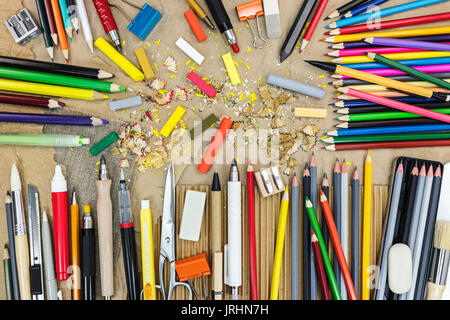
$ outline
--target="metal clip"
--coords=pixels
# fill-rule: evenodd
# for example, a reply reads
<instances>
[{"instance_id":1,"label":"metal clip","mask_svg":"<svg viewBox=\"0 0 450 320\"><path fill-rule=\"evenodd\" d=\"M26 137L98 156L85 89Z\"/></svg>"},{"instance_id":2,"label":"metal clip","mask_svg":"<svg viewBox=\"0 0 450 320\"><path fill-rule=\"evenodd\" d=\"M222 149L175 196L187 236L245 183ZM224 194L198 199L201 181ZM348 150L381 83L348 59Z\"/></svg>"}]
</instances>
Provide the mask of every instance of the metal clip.
<instances>
[{"instance_id":1,"label":"metal clip","mask_svg":"<svg viewBox=\"0 0 450 320\"><path fill-rule=\"evenodd\" d=\"M17 44L24 45L36 37L41 34L41 30L29 12L25 7L16 15L14 15L4 22L9 31Z\"/></svg>"},{"instance_id":2,"label":"metal clip","mask_svg":"<svg viewBox=\"0 0 450 320\"><path fill-rule=\"evenodd\" d=\"M237 6L236 7L237 13L240 21L242 22L247 21L248 25L253 37L253 47L257 49L265 48L268 42L262 35L258 17L264 15L264 13L262 5L261 0L256 0ZM256 17L257 33L259 38L264 44L257 46L257 42L258 40L256 34L248 20L252 19Z\"/></svg>"}]
</instances>

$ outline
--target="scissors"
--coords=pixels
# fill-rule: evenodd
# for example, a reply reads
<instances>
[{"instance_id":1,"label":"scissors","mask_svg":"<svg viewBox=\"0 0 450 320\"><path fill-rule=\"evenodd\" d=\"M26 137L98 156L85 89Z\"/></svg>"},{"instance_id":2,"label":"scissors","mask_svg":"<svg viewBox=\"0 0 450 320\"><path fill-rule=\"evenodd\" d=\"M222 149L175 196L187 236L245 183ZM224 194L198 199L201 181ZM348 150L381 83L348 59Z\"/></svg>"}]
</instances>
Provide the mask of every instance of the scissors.
<instances>
[{"instance_id":1,"label":"scissors","mask_svg":"<svg viewBox=\"0 0 450 320\"><path fill-rule=\"evenodd\" d=\"M189 293L189 300L192 300L192 296L193 292L189 284L185 282L180 282L176 281L175 256L175 191L174 168L173 163L171 163L168 168L165 185L163 205L163 210L161 232L160 251L159 270L160 284L159 288L165 300L171 300L173 290L178 286L183 286L187 288ZM170 277L168 295L166 296L164 281L164 274L165 260L167 259L169 263Z\"/></svg>"}]
</instances>

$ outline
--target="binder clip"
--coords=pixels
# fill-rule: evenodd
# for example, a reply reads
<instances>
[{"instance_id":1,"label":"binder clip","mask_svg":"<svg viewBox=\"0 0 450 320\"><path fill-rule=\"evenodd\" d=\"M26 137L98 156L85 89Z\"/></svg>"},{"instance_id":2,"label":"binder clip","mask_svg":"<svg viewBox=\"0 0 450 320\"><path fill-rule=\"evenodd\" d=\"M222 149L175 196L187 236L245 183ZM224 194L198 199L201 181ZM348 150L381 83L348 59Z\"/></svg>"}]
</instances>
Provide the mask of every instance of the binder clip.
<instances>
[{"instance_id":1,"label":"binder clip","mask_svg":"<svg viewBox=\"0 0 450 320\"><path fill-rule=\"evenodd\" d=\"M132 20L128 15L123 9L116 5L112 4L108 2L110 6L116 8L131 22L128 26L128 30L130 31L143 41L144 41L162 17L161 13L146 3L144 5L142 8L126 0L120 0L125 3L138 9L139 13Z\"/></svg>"},{"instance_id":2,"label":"binder clip","mask_svg":"<svg viewBox=\"0 0 450 320\"><path fill-rule=\"evenodd\" d=\"M39 35L40 35L41 31L39 27L29 12L25 7L16 15L14 15L4 22L9 31L17 44L24 45Z\"/></svg>"},{"instance_id":3,"label":"binder clip","mask_svg":"<svg viewBox=\"0 0 450 320\"><path fill-rule=\"evenodd\" d=\"M237 13L240 21L241 22L247 21L251 19L256 18L257 32L259 39L264 43L257 47L257 37L250 23L248 22L249 27L253 37L253 47L257 49L263 49L267 44L267 40L262 36L261 29L259 23L258 16L264 15L264 13L262 5L261 0L256 0L240 5L236 6Z\"/></svg>"},{"instance_id":4,"label":"binder clip","mask_svg":"<svg viewBox=\"0 0 450 320\"><path fill-rule=\"evenodd\" d=\"M187 282L191 288L197 300L199 299L199 296L193 285L192 280L197 278L202 277L202 284L203 294L206 300L211 300L207 294L206 285L206 281L205 277L211 274L211 271L208 262L206 253L202 253L191 257L175 261L175 268L180 282Z\"/></svg>"}]
</instances>

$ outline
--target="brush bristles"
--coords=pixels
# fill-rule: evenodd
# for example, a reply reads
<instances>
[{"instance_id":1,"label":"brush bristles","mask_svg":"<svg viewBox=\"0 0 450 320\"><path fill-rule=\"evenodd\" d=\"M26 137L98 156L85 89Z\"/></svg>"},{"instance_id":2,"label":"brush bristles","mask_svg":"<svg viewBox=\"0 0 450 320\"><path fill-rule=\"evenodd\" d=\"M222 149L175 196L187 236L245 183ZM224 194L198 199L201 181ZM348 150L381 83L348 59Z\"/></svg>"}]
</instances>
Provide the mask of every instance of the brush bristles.
<instances>
[{"instance_id":1,"label":"brush bristles","mask_svg":"<svg viewBox=\"0 0 450 320\"><path fill-rule=\"evenodd\" d=\"M436 224L435 228L434 241L434 247L440 249L446 250L450 250L450 222L446 221L437 221Z\"/></svg>"}]
</instances>

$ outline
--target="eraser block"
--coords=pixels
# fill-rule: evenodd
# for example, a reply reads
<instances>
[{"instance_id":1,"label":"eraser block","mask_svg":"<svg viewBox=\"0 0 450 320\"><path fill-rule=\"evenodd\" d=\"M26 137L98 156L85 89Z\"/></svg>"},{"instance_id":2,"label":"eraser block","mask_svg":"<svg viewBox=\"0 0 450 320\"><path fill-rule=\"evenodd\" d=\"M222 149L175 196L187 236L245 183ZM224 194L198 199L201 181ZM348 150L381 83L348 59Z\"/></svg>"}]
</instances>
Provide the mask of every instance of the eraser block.
<instances>
[{"instance_id":1,"label":"eraser block","mask_svg":"<svg viewBox=\"0 0 450 320\"><path fill-rule=\"evenodd\" d=\"M295 112L295 117L300 117L319 118L326 118L327 114L327 109L311 108L295 108L294 114Z\"/></svg>"},{"instance_id":2,"label":"eraser block","mask_svg":"<svg viewBox=\"0 0 450 320\"><path fill-rule=\"evenodd\" d=\"M113 101L110 102L110 109L114 111L133 107L140 106L142 105L142 100L140 96L135 96L137 97L133 97L119 100Z\"/></svg>"},{"instance_id":3,"label":"eraser block","mask_svg":"<svg viewBox=\"0 0 450 320\"><path fill-rule=\"evenodd\" d=\"M190 10L185 12L184 15L191 29L199 42L201 42L207 39L207 37L199 22L192 9Z\"/></svg>"},{"instance_id":4,"label":"eraser block","mask_svg":"<svg viewBox=\"0 0 450 320\"><path fill-rule=\"evenodd\" d=\"M143 41L146 39L149 34L160 20L162 17L161 13L152 7L145 3L137 15L129 25L128 29Z\"/></svg>"},{"instance_id":5,"label":"eraser block","mask_svg":"<svg viewBox=\"0 0 450 320\"><path fill-rule=\"evenodd\" d=\"M150 62L144 48L140 47L135 50L135 54L138 60L142 70L144 73L145 77L147 80L155 78L155 75L150 63Z\"/></svg>"},{"instance_id":6,"label":"eraser block","mask_svg":"<svg viewBox=\"0 0 450 320\"><path fill-rule=\"evenodd\" d=\"M281 37L281 27L280 14L278 0L263 0L264 12L265 17L266 29L268 37L273 39Z\"/></svg>"},{"instance_id":7,"label":"eraser block","mask_svg":"<svg viewBox=\"0 0 450 320\"><path fill-rule=\"evenodd\" d=\"M177 124L182 118L186 112L186 110L180 106L178 106L174 112L172 114L162 129L161 128L160 134L164 136L164 137L168 137L171 133Z\"/></svg>"},{"instance_id":8,"label":"eraser block","mask_svg":"<svg viewBox=\"0 0 450 320\"><path fill-rule=\"evenodd\" d=\"M217 91L211 86L207 83L199 76L194 72L192 71L188 74L187 79L188 79L204 92L208 97L213 98L214 98L217 93Z\"/></svg>"},{"instance_id":9,"label":"eraser block","mask_svg":"<svg viewBox=\"0 0 450 320\"><path fill-rule=\"evenodd\" d=\"M226 53L228 54L221 55L223 60L232 85L236 85L240 83L241 83L241 81L237 70L232 57L231 52Z\"/></svg>"},{"instance_id":10,"label":"eraser block","mask_svg":"<svg viewBox=\"0 0 450 320\"><path fill-rule=\"evenodd\" d=\"M326 91L322 88L304 83L294 80L280 76L269 73L267 79L267 83L273 85L289 90L320 99L324 99Z\"/></svg>"},{"instance_id":11,"label":"eraser block","mask_svg":"<svg viewBox=\"0 0 450 320\"><path fill-rule=\"evenodd\" d=\"M197 241L199 240L201 228L204 209L206 198L206 194L207 193L189 190L186 193L179 236L181 239L193 241Z\"/></svg>"},{"instance_id":12,"label":"eraser block","mask_svg":"<svg viewBox=\"0 0 450 320\"><path fill-rule=\"evenodd\" d=\"M199 65L205 60L204 56L202 55L186 41L181 37L175 42L176 46L182 50L182 51Z\"/></svg>"},{"instance_id":13,"label":"eraser block","mask_svg":"<svg viewBox=\"0 0 450 320\"><path fill-rule=\"evenodd\" d=\"M388 282L390 290L394 293L399 294L403 294L409 291L411 287L412 283L412 254L410 248L406 245L401 243L397 243L392 246L389 250L388 255Z\"/></svg>"}]
</instances>

